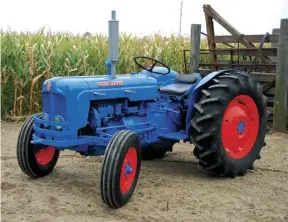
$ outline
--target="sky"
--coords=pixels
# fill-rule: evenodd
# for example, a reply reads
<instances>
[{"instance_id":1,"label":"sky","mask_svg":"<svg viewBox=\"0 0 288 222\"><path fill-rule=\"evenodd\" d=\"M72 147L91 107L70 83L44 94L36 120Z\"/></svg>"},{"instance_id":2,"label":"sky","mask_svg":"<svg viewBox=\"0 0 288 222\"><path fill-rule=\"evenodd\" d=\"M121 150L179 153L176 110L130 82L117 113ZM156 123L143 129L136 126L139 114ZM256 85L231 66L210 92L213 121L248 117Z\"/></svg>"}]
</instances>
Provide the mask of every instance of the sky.
<instances>
[{"instance_id":1,"label":"sky","mask_svg":"<svg viewBox=\"0 0 288 222\"><path fill-rule=\"evenodd\" d=\"M111 16L111 10L116 10L120 32L141 36L157 33L164 35L179 34L180 20L180 12L181 0L24 0L1 0L1 6L0 21L2 30L23 31L35 32L42 27L53 32L67 32L75 34L82 34L86 32L108 34L108 21ZM272 1L264 0L183 0L182 23L181 35L189 36L191 24L201 24L201 30L206 33L205 19L203 9L203 4L209 4L223 17L240 32L244 34L264 34L267 32L271 33L273 28L280 28L280 19L288 18L288 0L274 0ZM228 34L217 22L215 25L215 35L221 35Z\"/></svg>"}]
</instances>

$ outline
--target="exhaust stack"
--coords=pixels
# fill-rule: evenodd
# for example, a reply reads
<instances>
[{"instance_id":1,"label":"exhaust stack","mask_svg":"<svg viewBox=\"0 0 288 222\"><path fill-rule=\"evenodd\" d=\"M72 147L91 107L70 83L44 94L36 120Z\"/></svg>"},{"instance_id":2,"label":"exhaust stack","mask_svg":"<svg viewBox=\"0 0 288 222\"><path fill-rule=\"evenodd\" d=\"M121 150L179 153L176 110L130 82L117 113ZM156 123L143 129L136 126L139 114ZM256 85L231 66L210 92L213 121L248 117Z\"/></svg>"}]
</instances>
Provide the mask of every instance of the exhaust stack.
<instances>
[{"instance_id":1,"label":"exhaust stack","mask_svg":"<svg viewBox=\"0 0 288 222\"><path fill-rule=\"evenodd\" d=\"M116 20L116 11L112 11L111 15L111 19L112 20L108 21L109 28L108 32L109 34L108 41L109 53L108 64L106 63L108 66L108 75L112 76L110 77L112 78L116 78L116 63L118 60L119 40L119 21Z\"/></svg>"}]
</instances>

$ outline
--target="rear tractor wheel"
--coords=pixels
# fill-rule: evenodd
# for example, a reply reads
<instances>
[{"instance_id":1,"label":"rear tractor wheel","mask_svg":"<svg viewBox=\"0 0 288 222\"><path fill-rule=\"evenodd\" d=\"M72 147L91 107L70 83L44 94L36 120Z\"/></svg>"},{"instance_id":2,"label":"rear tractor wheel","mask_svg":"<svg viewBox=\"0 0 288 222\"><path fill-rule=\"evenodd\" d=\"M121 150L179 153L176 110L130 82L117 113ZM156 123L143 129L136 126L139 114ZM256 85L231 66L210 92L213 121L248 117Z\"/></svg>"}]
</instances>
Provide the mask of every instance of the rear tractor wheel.
<instances>
[{"instance_id":1,"label":"rear tractor wheel","mask_svg":"<svg viewBox=\"0 0 288 222\"><path fill-rule=\"evenodd\" d=\"M132 196L136 186L140 172L141 160L141 151L140 142L138 136L133 132L129 130L123 130L118 132L113 136L108 145L105 151L105 155L104 160L101 171L100 187L101 191L101 195L103 202L112 208L119 208L125 205L129 201Z\"/></svg>"},{"instance_id":2,"label":"rear tractor wheel","mask_svg":"<svg viewBox=\"0 0 288 222\"><path fill-rule=\"evenodd\" d=\"M227 176L234 177L238 175L242 176L246 173L247 169L253 169L253 164L256 159L260 159L260 152L265 143L264 141L266 132L267 122L266 113L267 99L263 94L263 88L255 79L244 74L235 72L231 73L226 73L213 80L211 84L206 87L201 92L200 98L194 106L194 112L191 121L190 141L196 145L193 153L199 161L200 165L209 172L217 176Z\"/></svg>"},{"instance_id":3,"label":"rear tractor wheel","mask_svg":"<svg viewBox=\"0 0 288 222\"><path fill-rule=\"evenodd\" d=\"M29 176L33 178L37 178L46 176L50 174L53 170L58 160L59 154L61 152L54 147L50 146L31 144L32 137L33 131L33 116L29 116L25 121L20 131L17 144L17 157L18 163L22 171Z\"/></svg>"}]
</instances>

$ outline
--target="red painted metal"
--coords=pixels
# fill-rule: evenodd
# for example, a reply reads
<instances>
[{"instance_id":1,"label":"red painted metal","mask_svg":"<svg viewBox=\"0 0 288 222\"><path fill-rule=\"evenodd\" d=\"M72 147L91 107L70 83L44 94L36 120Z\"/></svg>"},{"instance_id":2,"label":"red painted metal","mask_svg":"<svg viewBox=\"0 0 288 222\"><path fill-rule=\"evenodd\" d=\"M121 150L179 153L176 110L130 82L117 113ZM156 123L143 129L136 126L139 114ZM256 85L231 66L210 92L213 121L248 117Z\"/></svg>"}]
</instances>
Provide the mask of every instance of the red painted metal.
<instances>
[{"instance_id":1,"label":"red painted metal","mask_svg":"<svg viewBox=\"0 0 288 222\"><path fill-rule=\"evenodd\" d=\"M258 131L259 127L259 116L257 107L254 101L250 96L244 95L239 95L232 100L227 107L224 113L222 121L221 133L222 143L228 156L234 159L240 159L247 155L251 150L257 138Z\"/></svg>"},{"instance_id":2,"label":"red painted metal","mask_svg":"<svg viewBox=\"0 0 288 222\"><path fill-rule=\"evenodd\" d=\"M50 81L48 81L46 87L46 88L49 93L51 89L51 85Z\"/></svg>"},{"instance_id":3,"label":"red painted metal","mask_svg":"<svg viewBox=\"0 0 288 222\"><path fill-rule=\"evenodd\" d=\"M135 176L137 168L137 152L135 148L134 147L130 147L127 152L124 158L121 169L120 176L120 190L122 194L123 194L127 193L130 189L133 183Z\"/></svg>"},{"instance_id":4,"label":"red painted metal","mask_svg":"<svg viewBox=\"0 0 288 222\"><path fill-rule=\"evenodd\" d=\"M47 146L47 147L41 149L36 153L35 154L36 161L37 161L39 165L44 165L42 166L49 164L52 160L54 156L55 152L55 147L51 146Z\"/></svg>"}]
</instances>

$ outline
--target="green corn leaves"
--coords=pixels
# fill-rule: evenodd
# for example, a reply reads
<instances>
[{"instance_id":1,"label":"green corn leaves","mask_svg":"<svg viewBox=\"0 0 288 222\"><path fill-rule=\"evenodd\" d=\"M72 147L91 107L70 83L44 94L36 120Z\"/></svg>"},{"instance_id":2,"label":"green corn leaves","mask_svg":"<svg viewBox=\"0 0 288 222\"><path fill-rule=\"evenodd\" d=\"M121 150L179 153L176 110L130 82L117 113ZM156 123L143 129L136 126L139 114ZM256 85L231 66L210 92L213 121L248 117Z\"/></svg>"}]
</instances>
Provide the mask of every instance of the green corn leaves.
<instances>
[{"instance_id":1,"label":"green corn leaves","mask_svg":"<svg viewBox=\"0 0 288 222\"><path fill-rule=\"evenodd\" d=\"M108 57L108 40L107 36L98 34L90 37L74 36L64 33L57 33L52 35L51 33L44 33L44 29L40 29L37 33L23 33L5 32L1 31L1 79L2 85L1 89L2 99L2 117L9 115L27 115L41 110L41 88L44 80L55 76L89 75L98 74L107 74L107 68L104 63ZM164 37L160 35L156 34L152 36L141 37L137 37L130 34L121 34L119 40L119 60L117 64L117 73L129 73L132 71L139 70L133 62L133 57L139 55L143 55L156 58L169 66L178 72L183 73L184 71L183 49L189 49L189 38L174 36ZM209 56L201 56L201 62L209 61ZM206 40L201 43L201 48L207 48ZM189 53L187 53L187 58L189 62ZM15 98L22 98L16 101Z\"/></svg>"}]
</instances>

